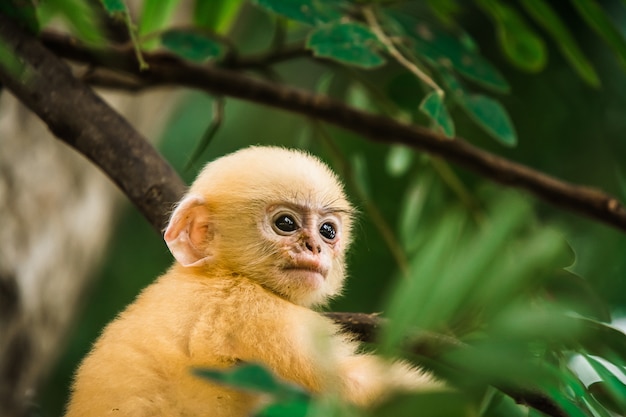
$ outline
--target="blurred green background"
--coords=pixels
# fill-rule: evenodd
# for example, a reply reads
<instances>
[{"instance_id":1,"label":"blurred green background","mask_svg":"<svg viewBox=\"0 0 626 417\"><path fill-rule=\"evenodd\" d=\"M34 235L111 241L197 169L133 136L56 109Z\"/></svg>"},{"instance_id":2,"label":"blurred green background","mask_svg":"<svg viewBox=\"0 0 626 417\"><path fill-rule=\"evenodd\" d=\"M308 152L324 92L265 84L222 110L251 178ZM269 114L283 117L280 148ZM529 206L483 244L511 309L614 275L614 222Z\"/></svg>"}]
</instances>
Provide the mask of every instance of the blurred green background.
<instances>
[{"instance_id":1,"label":"blurred green background","mask_svg":"<svg viewBox=\"0 0 626 417\"><path fill-rule=\"evenodd\" d=\"M170 115L162 115L170 120L158 141L160 150L189 184L203 163L250 144L270 144L305 148L325 159L345 179L350 196L360 210L356 239L349 256L349 279L344 296L330 303L329 311L378 312L385 308L385 302L400 273L398 249L408 260L414 247L429 241L429 233L446 211L456 207L478 221L486 215L487 196L499 196L500 186L466 171L415 151L368 141L334 127L313 125L305 118L255 104L226 98L224 121L205 152L189 169L184 168L211 121L214 98L200 92L188 92ZM458 20L479 46L482 55L502 72L511 85L511 94L496 96L511 115L519 139L516 147L503 147L474 125L459 108L451 108L458 135L474 144L567 181L598 187L623 199L626 188L626 73L618 58L581 19L568 2L554 4L599 75L602 85L595 89L584 82L564 59L553 41L546 40L549 62L542 72L521 71L504 58L496 41L495 30L489 18L475 7L465 6ZM60 416L73 372L105 324L133 300L140 290L165 271L173 260L161 239L133 207L125 207L98 278L73 329L57 367L42 390L39 403L44 416ZM521 192L520 196L535 208L530 223L555 227L575 251L575 263L568 269L585 278L616 317L624 314L626 300L626 237L622 232L547 205ZM309 90L322 90L373 112L383 105L362 86L371 84L387 95L400 73L396 67L357 72L302 58L275 66L279 80ZM245 6L231 29L231 37L244 53L262 50L271 42L274 22L269 14L253 6ZM626 28L626 8L618 1L602 2L623 35ZM409 85L394 90L397 100L418 105L413 89ZM423 116L415 116L418 122L427 123Z\"/></svg>"}]
</instances>

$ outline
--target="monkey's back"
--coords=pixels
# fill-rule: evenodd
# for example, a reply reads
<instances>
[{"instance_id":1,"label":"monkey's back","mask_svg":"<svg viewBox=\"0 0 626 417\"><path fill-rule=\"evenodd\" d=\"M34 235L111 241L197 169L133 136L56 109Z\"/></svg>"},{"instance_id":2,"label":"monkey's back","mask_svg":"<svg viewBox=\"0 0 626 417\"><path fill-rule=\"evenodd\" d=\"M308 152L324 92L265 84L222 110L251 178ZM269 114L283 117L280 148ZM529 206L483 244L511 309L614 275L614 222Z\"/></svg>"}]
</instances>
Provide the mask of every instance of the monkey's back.
<instances>
[{"instance_id":1,"label":"monkey's back","mask_svg":"<svg viewBox=\"0 0 626 417\"><path fill-rule=\"evenodd\" d=\"M204 280L170 271L144 290L136 301L107 326L79 368L75 377L73 394L65 417L118 416L148 417L161 416L174 417L208 415L221 417L246 415L258 402L259 398L212 384L191 374L193 367L221 368L232 365L236 360L229 346L229 335L232 330L222 328L230 319L229 293L242 291L240 287L248 284L229 276L215 276Z\"/></svg>"}]
</instances>

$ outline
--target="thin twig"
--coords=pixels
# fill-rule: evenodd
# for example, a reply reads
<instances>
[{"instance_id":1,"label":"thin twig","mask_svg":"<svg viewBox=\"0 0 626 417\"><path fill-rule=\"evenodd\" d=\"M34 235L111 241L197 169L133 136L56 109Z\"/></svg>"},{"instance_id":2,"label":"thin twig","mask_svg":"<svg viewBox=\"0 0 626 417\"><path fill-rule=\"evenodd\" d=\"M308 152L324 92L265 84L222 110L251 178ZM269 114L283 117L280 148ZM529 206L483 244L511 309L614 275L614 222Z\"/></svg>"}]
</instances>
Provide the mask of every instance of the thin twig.
<instances>
[{"instance_id":1,"label":"thin twig","mask_svg":"<svg viewBox=\"0 0 626 417\"><path fill-rule=\"evenodd\" d=\"M222 125L224 114L225 100L220 96L214 96L212 104L212 116L211 121L200 141L194 150L185 167L185 171L188 171L210 144Z\"/></svg>"},{"instance_id":2,"label":"thin twig","mask_svg":"<svg viewBox=\"0 0 626 417\"><path fill-rule=\"evenodd\" d=\"M146 62L143 57L143 53L141 49L137 34L137 28L133 21L127 6L124 4L125 11L123 14L123 18L129 33L132 46L139 64L140 70L145 70L148 68L148 64Z\"/></svg>"},{"instance_id":3,"label":"thin twig","mask_svg":"<svg viewBox=\"0 0 626 417\"><path fill-rule=\"evenodd\" d=\"M444 93L440 86L414 63L408 60L395 46L392 40L387 36L377 20L374 12L371 6L361 8L362 12L371 30L375 33L377 37L385 46L390 55L395 58L395 60L438 93L443 96Z\"/></svg>"}]
</instances>

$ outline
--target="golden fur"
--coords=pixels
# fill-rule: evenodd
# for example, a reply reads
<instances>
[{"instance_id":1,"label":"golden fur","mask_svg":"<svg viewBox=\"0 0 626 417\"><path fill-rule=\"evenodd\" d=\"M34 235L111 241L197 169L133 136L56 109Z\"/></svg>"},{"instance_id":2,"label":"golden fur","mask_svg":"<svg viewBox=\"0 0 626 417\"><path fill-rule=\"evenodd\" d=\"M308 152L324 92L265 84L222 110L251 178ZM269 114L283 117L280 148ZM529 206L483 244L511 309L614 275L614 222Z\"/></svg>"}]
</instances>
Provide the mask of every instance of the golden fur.
<instances>
[{"instance_id":1,"label":"golden fur","mask_svg":"<svg viewBox=\"0 0 626 417\"><path fill-rule=\"evenodd\" d=\"M260 405L261 398L199 379L189 371L195 367L226 368L241 361L262 363L282 378L298 384L315 393L338 393L348 401L358 405L370 405L392 390L428 388L436 385L429 376L400 362L390 364L375 356L356 353L357 346L333 323L308 307L321 304L340 292L344 277L344 255L350 241L351 208L335 175L317 159L302 152L270 147L252 147L221 158L207 165L173 213L165 238L177 261L169 271L144 290L135 301L107 327L77 371L72 397L65 417L130 416L134 417L247 416ZM277 212L291 214L301 227L297 231L284 233L271 225ZM328 239L315 235L324 221L334 226L337 234Z\"/></svg>"}]
</instances>

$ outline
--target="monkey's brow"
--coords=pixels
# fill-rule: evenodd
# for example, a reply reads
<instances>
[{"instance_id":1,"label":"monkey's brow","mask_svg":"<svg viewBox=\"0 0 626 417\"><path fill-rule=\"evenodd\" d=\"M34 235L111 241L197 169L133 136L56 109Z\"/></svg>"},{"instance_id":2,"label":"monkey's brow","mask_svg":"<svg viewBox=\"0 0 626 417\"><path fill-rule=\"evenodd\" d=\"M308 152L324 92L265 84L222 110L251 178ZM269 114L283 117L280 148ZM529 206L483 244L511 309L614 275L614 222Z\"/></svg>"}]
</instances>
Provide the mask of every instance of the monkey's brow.
<instances>
[{"instance_id":1,"label":"monkey's brow","mask_svg":"<svg viewBox=\"0 0 626 417\"><path fill-rule=\"evenodd\" d=\"M353 214L354 210L352 209L343 208L331 207L326 207L328 208L323 208L322 211L326 214L333 214L337 213L350 215Z\"/></svg>"},{"instance_id":2,"label":"monkey's brow","mask_svg":"<svg viewBox=\"0 0 626 417\"><path fill-rule=\"evenodd\" d=\"M324 214L344 214L349 215L353 214L353 209L349 208L335 206L331 206L311 207L310 205L292 202L283 202L283 204L289 206L294 209L302 211L307 210L314 208L318 210Z\"/></svg>"}]
</instances>

